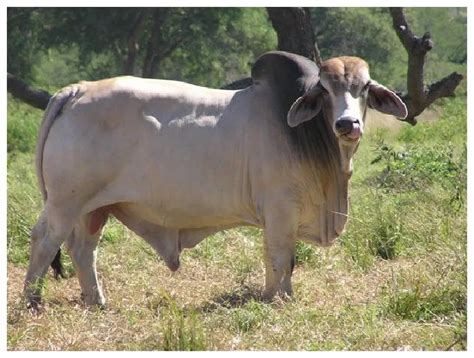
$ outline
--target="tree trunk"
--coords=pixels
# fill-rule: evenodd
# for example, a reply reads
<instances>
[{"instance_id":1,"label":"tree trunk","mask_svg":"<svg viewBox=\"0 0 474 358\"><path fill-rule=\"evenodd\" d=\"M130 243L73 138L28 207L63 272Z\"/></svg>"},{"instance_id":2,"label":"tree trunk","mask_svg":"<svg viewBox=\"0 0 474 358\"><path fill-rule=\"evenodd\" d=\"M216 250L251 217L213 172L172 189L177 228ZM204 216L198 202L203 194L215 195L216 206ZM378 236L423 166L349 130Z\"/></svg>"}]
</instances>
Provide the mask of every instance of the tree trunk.
<instances>
[{"instance_id":1,"label":"tree trunk","mask_svg":"<svg viewBox=\"0 0 474 358\"><path fill-rule=\"evenodd\" d=\"M151 78L155 75L158 62L164 57L162 53L169 52L163 49L163 43L161 34L163 25L167 16L169 12L169 8L156 8L153 14L153 19L152 32L149 39L146 53L143 65L142 76L145 77Z\"/></svg>"},{"instance_id":2,"label":"tree trunk","mask_svg":"<svg viewBox=\"0 0 474 358\"><path fill-rule=\"evenodd\" d=\"M425 58L427 54L433 47L433 42L429 33L425 33L422 37L415 36L410 27L406 19L402 8L390 8L390 12L393 22L393 26L400 40L408 54L407 85L407 92L400 95L408 110L408 116L404 120L415 126L417 122L416 117L420 114L432 103L437 99L443 97L452 97L463 76L455 72L437 82L430 85L426 86L424 82L424 70Z\"/></svg>"},{"instance_id":3,"label":"tree trunk","mask_svg":"<svg viewBox=\"0 0 474 358\"><path fill-rule=\"evenodd\" d=\"M319 65L321 61L319 50L316 43L311 21L309 9L300 7L288 8L282 8L268 7L267 12L269 17L278 37L278 49L284 51L290 52L304 56L314 61Z\"/></svg>"},{"instance_id":4,"label":"tree trunk","mask_svg":"<svg viewBox=\"0 0 474 358\"><path fill-rule=\"evenodd\" d=\"M133 24L127 37L127 55L124 61L122 69L123 74L129 75L133 75L135 72L135 64L139 49L138 41L138 37L142 29L142 27L145 17L145 10L140 10L134 19Z\"/></svg>"}]
</instances>

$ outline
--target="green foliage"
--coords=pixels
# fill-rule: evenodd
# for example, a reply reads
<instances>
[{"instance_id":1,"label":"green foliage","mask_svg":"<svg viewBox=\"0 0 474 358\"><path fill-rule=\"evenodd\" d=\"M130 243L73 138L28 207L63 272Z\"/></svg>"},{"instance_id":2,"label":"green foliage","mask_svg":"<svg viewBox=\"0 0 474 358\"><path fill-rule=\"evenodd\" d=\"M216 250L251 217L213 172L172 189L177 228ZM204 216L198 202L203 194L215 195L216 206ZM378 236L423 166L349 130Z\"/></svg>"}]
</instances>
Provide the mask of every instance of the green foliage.
<instances>
[{"instance_id":1,"label":"green foliage","mask_svg":"<svg viewBox=\"0 0 474 358\"><path fill-rule=\"evenodd\" d=\"M9 8L8 57L9 71L41 87L55 89L80 79L91 80L123 74L123 68L128 52L128 40L136 22L141 16L142 20L136 35L138 51L133 72L138 75L144 74L145 59L151 48L150 41L154 41L153 67L151 76L169 79L182 80L201 85L218 87L249 74L251 64L261 53L276 48L276 36L267 18L265 10L261 8L159 8L155 9L137 8L39 8L31 9ZM157 12L162 18L159 29L154 28L153 17ZM28 42L19 40L27 38Z\"/></svg>"},{"instance_id":2,"label":"green foliage","mask_svg":"<svg viewBox=\"0 0 474 358\"><path fill-rule=\"evenodd\" d=\"M420 36L427 32L431 33L434 38L435 49L430 54L434 53L438 56L440 60L450 62L461 64L466 64L467 60L467 8L450 8L432 7L430 8L407 8L406 13L408 20L412 25L414 32Z\"/></svg>"},{"instance_id":3,"label":"green foliage","mask_svg":"<svg viewBox=\"0 0 474 358\"><path fill-rule=\"evenodd\" d=\"M37 30L40 26L41 21L38 18L37 13L30 8L20 8L8 7L7 12L7 71L14 74L21 74L23 79L30 81L32 80L31 69L40 48L39 32Z\"/></svg>"},{"instance_id":4,"label":"green foliage","mask_svg":"<svg viewBox=\"0 0 474 358\"><path fill-rule=\"evenodd\" d=\"M162 62L158 69L157 77L182 80L201 85L212 87L220 87L229 82L248 76L251 64L259 55L276 47L276 36L269 23L264 9L251 8L231 9L198 9L194 10L193 17L192 36L187 40ZM202 23L196 22L200 18L204 19Z\"/></svg>"},{"instance_id":5,"label":"green foliage","mask_svg":"<svg viewBox=\"0 0 474 358\"><path fill-rule=\"evenodd\" d=\"M436 183L445 189L452 191L453 195L451 201L462 201L466 190L466 150L459 160L454 158L453 147L438 146L431 148L421 148L418 146L413 146L406 148L402 151L397 151L392 147L380 142L377 149L378 153L377 157L371 163L373 164L383 160L385 167L382 172L376 177L374 181L378 188L394 192L403 192L415 190L423 190L429 186Z\"/></svg>"},{"instance_id":6,"label":"green foliage","mask_svg":"<svg viewBox=\"0 0 474 358\"><path fill-rule=\"evenodd\" d=\"M372 78L396 88L403 88L406 71L405 63L407 57L406 53L391 26L391 18L387 11L376 8L313 8L312 13L312 19L321 56L325 59L343 55L363 57L369 64Z\"/></svg>"},{"instance_id":7,"label":"green foliage","mask_svg":"<svg viewBox=\"0 0 474 358\"><path fill-rule=\"evenodd\" d=\"M10 153L19 152L23 153L28 152L33 152L35 147L37 134L42 116L42 111L34 109L27 105L14 99L10 96L8 96L8 107L7 136L7 152Z\"/></svg>"},{"instance_id":8,"label":"green foliage","mask_svg":"<svg viewBox=\"0 0 474 358\"><path fill-rule=\"evenodd\" d=\"M440 186L448 195L448 201L455 207L461 207L465 199L467 187L467 157L466 136L467 131L466 124L466 108L462 100L446 102L442 118L436 123L421 123L415 127L405 127L399 135L400 141L405 145L400 149L396 150L393 146L385 144L383 140L378 141L375 150L376 156L370 164L383 163L383 170L373 178L368 179L372 184L386 192L399 193L413 191L428 191L433 187Z\"/></svg>"},{"instance_id":9,"label":"green foliage","mask_svg":"<svg viewBox=\"0 0 474 358\"><path fill-rule=\"evenodd\" d=\"M40 53L37 60L33 66L32 70L35 80L35 84L41 88L53 93L59 89L69 84L78 82L82 80L97 80L117 75L116 67L113 63L114 61L113 56L107 53L101 53L93 56L87 61L81 61L79 47L73 43L69 45L61 45Z\"/></svg>"},{"instance_id":10,"label":"green foliage","mask_svg":"<svg viewBox=\"0 0 474 358\"><path fill-rule=\"evenodd\" d=\"M155 51L152 77L186 81L205 86L218 87L248 75L251 65L260 54L277 47L276 35L263 8L160 8L156 9L138 8L8 8L8 70L36 85L53 90L68 83L82 79L91 80L123 74L125 61L128 55L129 37L140 18L142 24L136 29L137 54L133 71L137 76L144 73L147 54L153 39ZM359 56L367 60L371 68L372 77L396 89L405 89L407 56L392 27L391 18L387 9L373 8L311 8L311 14L317 40L323 58L344 55ZM415 33L420 35L427 31L431 32L436 46L428 55L425 70L427 84L440 79L440 75L455 71L466 73L467 43L467 33L466 8L407 8L406 13ZM158 28L154 21L155 13L162 17ZM465 93L466 88L464 80L459 91Z\"/></svg>"}]
</instances>

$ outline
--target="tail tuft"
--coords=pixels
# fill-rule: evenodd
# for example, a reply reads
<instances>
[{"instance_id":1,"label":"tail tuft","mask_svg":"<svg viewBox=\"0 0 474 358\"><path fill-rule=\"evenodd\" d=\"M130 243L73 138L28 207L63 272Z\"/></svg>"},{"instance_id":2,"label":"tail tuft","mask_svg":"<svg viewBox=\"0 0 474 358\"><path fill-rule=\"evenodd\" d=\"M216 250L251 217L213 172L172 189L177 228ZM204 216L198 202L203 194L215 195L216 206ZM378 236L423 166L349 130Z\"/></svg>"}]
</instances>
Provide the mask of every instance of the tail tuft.
<instances>
[{"instance_id":1,"label":"tail tuft","mask_svg":"<svg viewBox=\"0 0 474 358\"><path fill-rule=\"evenodd\" d=\"M61 261L61 249L59 249L55 257L51 263L51 267L52 267L55 279L58 280L61 278L65 278L63 267Z\"/></svg>"}]
</instances>

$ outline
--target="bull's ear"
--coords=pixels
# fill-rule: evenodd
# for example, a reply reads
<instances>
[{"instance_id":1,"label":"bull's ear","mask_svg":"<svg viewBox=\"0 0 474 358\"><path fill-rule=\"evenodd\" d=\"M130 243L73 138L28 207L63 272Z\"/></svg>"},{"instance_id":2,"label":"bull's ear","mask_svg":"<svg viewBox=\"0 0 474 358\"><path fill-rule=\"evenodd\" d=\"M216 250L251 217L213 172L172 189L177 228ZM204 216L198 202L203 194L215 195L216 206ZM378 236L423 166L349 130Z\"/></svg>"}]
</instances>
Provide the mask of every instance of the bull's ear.
<instances>
[{"instance_id":1,"label":"bull's ear","mask_svg":"<svg viewBox=\"0 0 474 358\"><path fill-rule=\"evenodd\" d=\"M287 122L290 127L295 127L304 122L310 120L319 113L322 107L323 98L322 97L322 89L320 85L316 85L316 86L308 91L302 96L297 99L292 105L287 115Z\"/></svg>"},{"instance_id":2,"label":"bull's ear","mask_svg":"<svg viewBox=\"0 0 474 358\"><path fill-rule=\"evenodd\" d=\"M408 114L406 106L400 98L400 97L393 92L382 85L374 81L369 84L368 99L370 107L383 113L390 114L402 119L406 118Z\"/></svg>"}]
</instances>

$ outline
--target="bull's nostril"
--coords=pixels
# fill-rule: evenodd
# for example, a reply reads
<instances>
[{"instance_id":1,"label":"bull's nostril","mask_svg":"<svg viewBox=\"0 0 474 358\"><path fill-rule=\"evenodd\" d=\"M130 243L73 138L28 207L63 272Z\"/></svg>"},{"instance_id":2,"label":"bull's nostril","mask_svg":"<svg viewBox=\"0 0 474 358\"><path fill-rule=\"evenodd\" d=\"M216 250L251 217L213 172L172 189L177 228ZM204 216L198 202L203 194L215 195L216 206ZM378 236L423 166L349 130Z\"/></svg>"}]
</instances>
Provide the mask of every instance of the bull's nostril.
<instances>
[{"instance_id":1,"label":"bull's nostril","mask_svg":"<svg viewBox=\"0 0 474 358\"><path fill-rule=\"evenodd\" d=\"M346 134L351 132L353 127L353 124L354 122L352 118L340 118L340 119L336 121L335 126L336 131L340 134Z\"/></svg>"}]
</instances>

